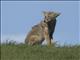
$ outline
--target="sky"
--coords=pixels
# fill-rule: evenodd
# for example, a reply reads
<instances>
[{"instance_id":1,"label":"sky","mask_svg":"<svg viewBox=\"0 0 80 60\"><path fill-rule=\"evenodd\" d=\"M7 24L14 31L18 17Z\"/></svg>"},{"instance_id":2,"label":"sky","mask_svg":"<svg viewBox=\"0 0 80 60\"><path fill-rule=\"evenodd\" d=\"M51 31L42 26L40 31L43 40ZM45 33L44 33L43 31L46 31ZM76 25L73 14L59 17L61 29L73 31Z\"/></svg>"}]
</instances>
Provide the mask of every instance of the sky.
<instances>
[{"instance_id":1,"label":"sky","mask_svg":"<svg viewBox=\"0 0 80 60\"><path fill-rule=\"evenodd\" d=\"M49 2L51 1L44 2L46 1L30 1L32 2L28 1L2 1L1 4L1 42L5 42L7 40L13 40L17 42L17 43L24 42L24 40L28 33L31 29L31 27L39 23L43 18L43 11L52 11L61 13L61 15L56 18L57 20L57 22L54 34L53 35L55 43L57 40L57 43L62 44L70 44L68 45L80 44L79 33L79 9L80 9L79 6L80 5L78 1L73 2L69 1L57 1L51 2L53 1Z\"/></svg>"}]
</instances>

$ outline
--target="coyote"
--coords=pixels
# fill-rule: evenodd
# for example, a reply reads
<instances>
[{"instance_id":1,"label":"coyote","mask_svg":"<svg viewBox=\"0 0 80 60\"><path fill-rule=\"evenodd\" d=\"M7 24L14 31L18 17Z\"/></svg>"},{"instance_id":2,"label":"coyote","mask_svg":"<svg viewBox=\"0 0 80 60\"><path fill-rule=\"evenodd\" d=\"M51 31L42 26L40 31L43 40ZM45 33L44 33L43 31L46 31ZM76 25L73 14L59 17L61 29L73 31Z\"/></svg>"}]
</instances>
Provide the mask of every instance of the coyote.
<instances>
[{"instance_id":1,"label":"coyote","mask_svg":"<svg viewBox=\"0 0 80 60\"><path fill-rule=\"evenodd\" d=\"M43 12L44 14L44 20L43 20L38 24L32 27L32 29L28 34L25 40L25 43L29 43L27 44L30 45L41 44L45 39L47 41L47 45L51 45L51 39L53 39L52 36L55 28L56 22L56 17L59 16L59 13L49 12Z\"/></svg>"}]
</instances>

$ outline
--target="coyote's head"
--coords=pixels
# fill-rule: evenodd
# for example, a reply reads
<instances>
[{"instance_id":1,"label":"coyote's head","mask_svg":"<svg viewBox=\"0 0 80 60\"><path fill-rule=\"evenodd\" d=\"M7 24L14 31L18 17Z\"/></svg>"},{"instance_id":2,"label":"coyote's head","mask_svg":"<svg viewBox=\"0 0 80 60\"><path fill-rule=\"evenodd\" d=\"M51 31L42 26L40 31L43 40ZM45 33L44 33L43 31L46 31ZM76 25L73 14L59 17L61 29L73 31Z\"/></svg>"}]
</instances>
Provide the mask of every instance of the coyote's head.
<instances>
[{"instance_id":1,"label":"coyote's head","mask_svg":"<svg viewBox=\"0 0 80 60\"><path fill-rule=\"evenodd\" d=\"M44 21L47 22L52 21L50 20L55 20L57 16L58 17L60 14L60 13L49 11L46 12L46 11L43 12L44 16Z\"/></svg>"}]
</instances>

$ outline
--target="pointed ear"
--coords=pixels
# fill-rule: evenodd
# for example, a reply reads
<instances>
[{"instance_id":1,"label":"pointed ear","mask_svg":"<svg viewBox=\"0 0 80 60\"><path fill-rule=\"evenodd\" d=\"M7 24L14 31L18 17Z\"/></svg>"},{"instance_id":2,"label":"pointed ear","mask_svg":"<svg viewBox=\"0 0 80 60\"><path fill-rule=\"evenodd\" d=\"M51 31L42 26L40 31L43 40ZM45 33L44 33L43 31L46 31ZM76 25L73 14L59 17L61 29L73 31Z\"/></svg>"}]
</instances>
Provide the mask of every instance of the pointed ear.
<instances>
[{"instance_id":1,"label":"pointed ear","mask_svg":"<svg viewBox=\"0 0 80 60\"><path fill-rule=\"evenodd\" d=\"M45 16L46 15L46 11L43 11L43 15Z\"/></svg>"},{"instance_id":2,"label":"pointed ear","mask_svg":"<svg viewBox=\"0 0 80 60\"><path fill-rule=\"evenodd\" d=\"M56 17L57 17L62 13L56 13Z\"/></svg>"},{"instance_id":3,"label":"pointed ear","mask_svg":"<svg viewBox=\"0 0 80 60\"><path fill-rule=\"evenodd\" d=\"M43 11L43 14L47 13L45 12L47 11Z\"/></svg>"}]
</instances>

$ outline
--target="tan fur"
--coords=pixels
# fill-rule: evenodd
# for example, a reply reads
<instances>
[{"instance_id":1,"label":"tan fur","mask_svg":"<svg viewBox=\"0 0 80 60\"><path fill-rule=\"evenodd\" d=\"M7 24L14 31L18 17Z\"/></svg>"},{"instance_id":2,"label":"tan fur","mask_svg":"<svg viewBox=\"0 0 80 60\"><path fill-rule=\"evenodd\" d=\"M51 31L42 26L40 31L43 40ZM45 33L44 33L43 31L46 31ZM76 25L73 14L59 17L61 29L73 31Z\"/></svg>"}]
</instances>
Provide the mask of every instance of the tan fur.
<instances>
[{"instance_id":1,"label":"tan fur","mask_svg":"<svg viewBox=\"0 0 80 60\"><path fill-rule=\"evenodd\" d=\"M25 40L25 43L28 43L29 45L40 44L45 40L49 41L49 36L47 24L43 21L40 22L40 23L32 27L32 29L28 34Z\"/></svg>"}]
</instances>

